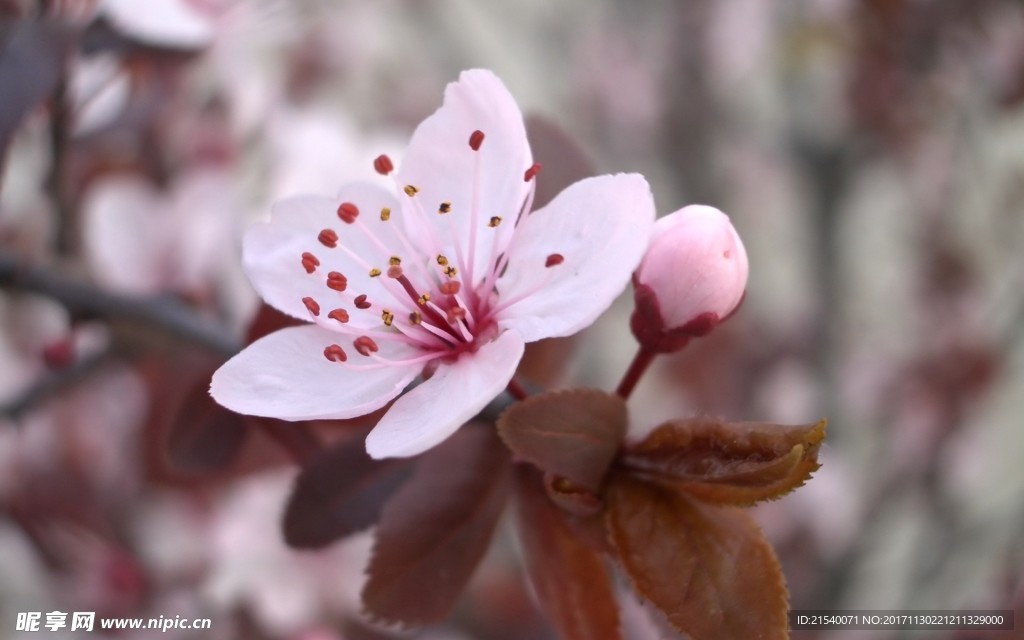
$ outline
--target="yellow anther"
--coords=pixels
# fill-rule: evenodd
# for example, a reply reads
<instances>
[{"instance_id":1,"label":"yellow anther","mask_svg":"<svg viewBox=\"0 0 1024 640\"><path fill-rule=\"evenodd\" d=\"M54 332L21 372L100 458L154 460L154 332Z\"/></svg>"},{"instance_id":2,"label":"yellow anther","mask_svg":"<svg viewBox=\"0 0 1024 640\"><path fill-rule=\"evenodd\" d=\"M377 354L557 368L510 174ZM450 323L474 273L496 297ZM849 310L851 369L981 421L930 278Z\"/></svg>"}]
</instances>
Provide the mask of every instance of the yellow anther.
<instances>
[{"instance_id":1,"label":"yellow anther","mask_svg":"<svg viewBox=\"0 0 1024 640\"><path fill-rule=\"evenodd\" d=\"M419 304L421 305L425 305L429 300L430 302L431 297L429 293L425 293L420 296L419 300Z\"/></svg>"},{"instance_id":2,"label":"yellow anther","mask_svg":"<svg viewBox=\"0 0 1024 640\"><path fill-rule=\"evenodd\" d=\"M438 214L446 214L450 212L451 208L451 202L446 201L439 204Z\"/></svg>"},{"instance_id":3,"label":"yellow anther","mask_svg":"<svg viewBox=\"0 0 1024 640\"><path fill-rule=\"evenodd\" d=\"M372 268L369 272L369 276L372 278L377 277L381 275L381 270L377 268Z\"/></svg>"},{"instance_id":4,"label":"yellow anther","mask_svg":"<svg viewBox=\"0 0 1024 640\"><path fill-rule=\"evenodd\" d=\"M491 216L488 226L492 228L499 226L502 221L502 217L498 216Z\"/></svg>"},{"instance_id":5,"label":"yellow anther","mask_svg":"<svg viewBox=\"0 0 1024 640\"><path fill-rule=\"evenodd\" d=\"M391 214L391 209L387 207L383 207L380 212L380 217L381 221L389 221Z\"/></svg>"},{"instance_id":6,"label":"yellow anther","mask_svg":"<svg viewBox=\"0 0 1024 640\"><path fill-rule=\"evenodd\" d=\"M410 197L414 196L419 190L418 188L412 185L405 185L404 190L405 194Z\"/></svg>"},{"instance_id":7,"label":"yellow anther","mask_svg":"<svg viewBox=\"0 0 1024 640\"><path fill-rule=\"evenodd\" d=\"M448 264L448 260L445 256L441 255L438 255L436 260L439 265L443 266L447 266Z\"/></svg>"},{"instance_id":8,"label":"yellow anther","mask_svg":"<svg viewBox=\"0 0 1024 640\"><path fill-rule=\"evenodd\" d=\"M409 322L413 325L417 325L421 324L422 320L421 314L417 310L409 314Z\"/></svg>"},{"instance_id":9,"label":"yellow anther","mask_svg":"<svg viewBox=\"0 0 1024 640\"><path fill-rule=\"evenodd\" d=\"M444 273L449 277L455 277L457 274L457 268L453 266L449 266L445 268Z\"/></svg>"},{"instance_id":10,"label":"yellow anther","mask_svg":"<svg viewBox=\"0 0 1024 640\"><path fill-rule=\"evenodd\" d=\"M396 256L392 256L389 260L389 264L392 266L397 266L401 264L401 260L400 257Z\"/></svg>"},{"instance_id":11,"label":"yellow anther","mask_svg":"<svg viewBox=\"0 0 1024 640\"><path fill-rule=\"evenodd\" d=\"M394 314L386 309L382 311L382 318L384 325L388 327L392 326Z\"/></svg>"}]
</instances>

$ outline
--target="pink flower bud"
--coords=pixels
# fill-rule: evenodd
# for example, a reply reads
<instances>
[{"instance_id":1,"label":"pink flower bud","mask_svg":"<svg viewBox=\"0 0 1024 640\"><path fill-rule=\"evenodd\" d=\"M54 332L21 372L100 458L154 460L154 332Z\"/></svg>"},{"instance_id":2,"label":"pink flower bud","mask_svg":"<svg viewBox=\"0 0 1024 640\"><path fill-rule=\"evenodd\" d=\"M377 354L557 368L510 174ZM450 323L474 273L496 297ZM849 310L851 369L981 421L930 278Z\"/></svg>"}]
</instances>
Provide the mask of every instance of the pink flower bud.
<instances>
[{"instance_id":1,"label":"pink flower bud","mask_svg":"<svg viewBox=\"0 0 1024 640\"><path fill-rule=\"evenodd\" d=\"M654 351L667 352L681 349L691 337L704 335L732 313L741 303L747 282L749 267L744 246L726 214L711 206L691 205L658 220L648 249L634 276L636 309L631 320L632 331L643 346Z\"/></svg>"}]
</instances>

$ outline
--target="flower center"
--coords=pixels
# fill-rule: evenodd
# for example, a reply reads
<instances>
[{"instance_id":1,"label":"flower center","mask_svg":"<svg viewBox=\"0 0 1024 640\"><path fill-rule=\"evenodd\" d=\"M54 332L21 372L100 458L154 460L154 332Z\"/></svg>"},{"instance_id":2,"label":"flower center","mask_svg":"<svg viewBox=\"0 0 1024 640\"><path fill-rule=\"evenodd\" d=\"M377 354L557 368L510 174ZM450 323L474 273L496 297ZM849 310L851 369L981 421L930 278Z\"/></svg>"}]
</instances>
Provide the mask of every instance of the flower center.
<instances>
[{"instance_id":1,"label":"flower center","mask_svg":"<svg viewBox=\"0 0 1024 640\"><path fill-rule=\"evenodd\" d=\"M500 238L497 231L505 222L505 216L479 210L480 152L486 135L477 129L469 137L469 149L474 153L472 198L466 211L458 211L451 201L424 203L419 185L394 183L397 191L405 197L398 212L384 206L379 212L379 223L369 224L358 202L344 201L336 208L342 231L326 226L315 237L323 250L345 252L349 263L365 270L367 278L352 278L356 274L321 270L321 257L309 251L301 253L301 264L309 277L324 279L324 294L302 298L311 321L346 336L346 340L326 346L322 355L328 360L359 369L457 357L492 339L498 334L494 314L513 301L498 306L495 283L508 266L508 251L514 231ZM510 222L517 228L531 208L539 163L525 169L523 179L531 184L527 196ZM412 346L422 354L406 360L389 360L379 353L388 340ZM481 242L491 244L484 273L474 277L473 270ZM382 175L391 175L395 165L385 154L374 160L374 168ZM556 266L565 259L558 253L547 256L545 266ZM436 223L437 216L445 220L450 233L442 234L445 225ZM396 214L407 217L408 225L392 219ZM469 232L467 246L462 243L466 226ZM362 358L349 359L349 348ZM358 253L352 247L373 249ZM460 215L469 218L455 222Z\"/></svg>"}]
</instances>

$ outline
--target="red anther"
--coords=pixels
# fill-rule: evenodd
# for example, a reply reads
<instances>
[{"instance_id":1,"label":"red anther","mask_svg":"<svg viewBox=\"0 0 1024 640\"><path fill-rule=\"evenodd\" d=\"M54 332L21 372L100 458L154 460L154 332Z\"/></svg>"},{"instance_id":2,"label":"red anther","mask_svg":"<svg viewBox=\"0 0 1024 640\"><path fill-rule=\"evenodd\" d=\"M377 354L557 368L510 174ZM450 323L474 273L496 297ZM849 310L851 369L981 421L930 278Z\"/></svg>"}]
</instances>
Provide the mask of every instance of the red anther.
<instances>
[{"instance_id":1,"label":"red anther","mask_svg":"<svg viewBox=\"0 0 1024 640\"><path fill-rule=\"evenodd\" d=\"M308 252L304 252L301 257L302 259L302 264L307 273L312 274L320 264L319 258Z\"/></svg>"},{"instance_id":2,"label":"red anther","mask_svg":"<svg viewBox=\"0 0 1024 640\"><path fill-rule=\"evenodd\" d=\"M338 217L346 223L351 225L359 215L359 210L357 206L350 202L344 202L338 207L337 212Z\"/></svg>"},{"instance_id":3,"label":"red anther","mask_svg":"<svg viewBox=\"0 0 1024 640\"><path fill-rule=\"evenodd\" d=\"M354 305L359 309L369 309L372 305L367 299L367 294L359 294L354 300Z\"/></svg>"},{"instance_id":4,"label":"red anther","mask_svg":"<svg viewBox=\"0 0 1024 640\"><path fill-rule=\"evenodd\" d=\"M318 239L320 243L329 248L334 248L337 246L338 238L338 234L332 229L324 228L326 229L321 230L318 236Z\"/></svg>"},{"instance_id":5,"label":"red anther","mask_svg":"<svg viewBox=\"0 0 1024 640\"><path fill-rule=\"evenodd\" d=\"M328 272L326 283L327 287L336 291L342 292L347 289L347 278L342 274L335 271Z\"/></svg>"},{"instance_id":6,"label":"red anther","mask_svg":"<svg viewBox=\"0 0 1024 640\"><path fill-rule=\"evenodd\" d=\"M376 171L382 175L388 175L393 171L394 167L393 163L387 155L383 154L375 159L373 164Z\"/></svg>"},{"instance_id":7,"label":"red anther","mask_svg":"<svg viewBox=\"0 0 1024 640\"><path fill-rule=\"evenodd\" d=\"M458 293L461 287L461 282L453 280L448 281L444 282L439 286L439 290L442 294L449 295L454 295Z\"/></svg>"},{"instance_id":8,"label":"red anther","mask_svg":"<svg viewBox=\"0 0 1024 640\"><path fill-rule=\"evenodd\" d=\"M525 171L524 176L524 181L528 182L534 178L538 174L542 167L542 165L538 163L535 163Z\"/></svg>"},{"instance_id":9,"label":"red anther","mask_svg":"<svg viewBox=\"0 0 1024 640\"><path fill-rule=\"evenodd\" d=\"M331 311L328 315L328 317L337 321L341 323L345 323L349 322L349 315L347 311L343 309L339 308Z\"/></svg>"},{"instance_id":10,"label":"red anther","mask_svg":"<svg viewBox=\"0 0 1024 640\"><path fill-rule=\"evenodd\" d=\"M364 356L369 356L370 354L379 350L378 346L373 339L367 336L360 336L354 340L353 345L360 354Z\"/></svg>"},{"instance_id":11,"label":"red anther","mask_svg":"<svg viewBox=\"0 0 1024 640\"><path fill-rule=\"evenodd\" d=\"M564 257L560 254L555 253L548 255L545 261L545 267L550 267L558 265L564 262Z\"/></svg>"},{"instance_id":12,"label":"red anther","mask_svg":"<svg viewBox=\"0 0 1024 640\"><path fill-rule=\"evenodd\" d=\"M324 355L327 360L334 362L345 362L348 358L346 353L340 345L335 344L331 344L324 349Z\"/></svg>"},{"instance_id":13,"label":"red anther","mask_svg":"<svg viewBox=\"0 0 1024 640\"><path fill-rule=\"evenodd\" d=\"M403 268L399 265L391 265L388 269L387 274L389 278L396 279L401 278L403 274Z\"/></svg>"},{"instance_id":14,"label":"red anther","mask_svg":"<svg viewBox=\"0 0 1024 640\"><path fill-rule=\"evenodd\" d=\"M320 307L318 303L311 297L303 297L302 301L310 313L314 316L319 316L320 312Z\"/></svg>"},{"instance_id":15,"label":"red anther","mask_svg":"<svg viewBox=\"0 0 1024 640\"><path fill-rule=\"evenodd\" d=\"M478 151L481 145L484 140L485 136L483 132L479 130L475 130L471 135L469 139L469 145L473 151Z\"/></svg>"},{"instance_id":16,"label":"red anther","mask_svg":"<svg viewBox=\"0 0 1024 640\"><path fill-rule=\"evenodd\" d=\"M449 323L455 324L459 320L466 318L466 311L461 307L454 307L447 310L447 319Z\"/></svg>"}]
</instances>

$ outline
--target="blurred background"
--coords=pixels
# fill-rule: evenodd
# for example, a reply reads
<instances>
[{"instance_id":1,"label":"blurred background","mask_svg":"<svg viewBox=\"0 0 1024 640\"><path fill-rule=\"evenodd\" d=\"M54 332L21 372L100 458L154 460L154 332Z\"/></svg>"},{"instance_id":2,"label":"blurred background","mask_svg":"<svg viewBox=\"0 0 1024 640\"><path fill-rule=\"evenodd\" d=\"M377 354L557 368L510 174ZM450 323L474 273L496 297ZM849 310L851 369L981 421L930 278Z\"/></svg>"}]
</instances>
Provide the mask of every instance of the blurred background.
<instances>
[{"instance_id":1,"label":"blurred background","mask_svg":"<svg viewBox=\"0 0 1024 640\"><path fill-rule=\"evenodd\" d=\"M397 637L359 616L358 591L370 540L364 535L317 552L290 552L280 538L280 515L306 441L273 425L259 429L219 411L205 398L210 372L268 324L239 264L239 238L249 224L267 217L270 203L291 193L332 193L345 182L372 174L372 158L385 151L397 159L414 126L440 104L443 87L467 67L494 69L545 136L535 141L546 175L586 158L596 172L639 171L651 182L660 214L699 202L728 212L747 246L752 271L744 307L729 323L654 367L629 401L635 436L672 417L700 414L783 423L830 421L822 468L807 486L754 512L783 562L794 609L1014 609L1024 629L1024 36L1024 6L1017 0L632 0L491 0L95 0L0 0L0 638L13 637L17 612L83 610L114 616L210 617L213 629L120 637L359 639ZM403 638L550 638L520 578L514 536L504 532L450 622ZM629 294L582 337L554 384L614 388L633 354ZM657 638L638 603L623 604L631 638ZM1017 636L963 632L929 636L965 639ZM885 632L798 636L885 639ZM346 438L322 424L321 438Z\"/></svg>"}]
</instances>

